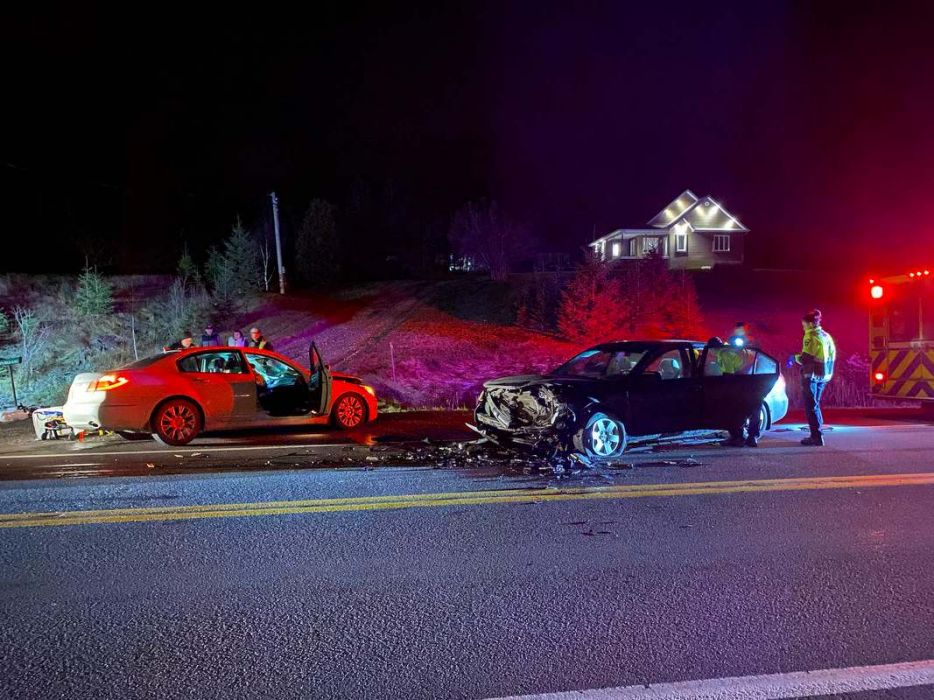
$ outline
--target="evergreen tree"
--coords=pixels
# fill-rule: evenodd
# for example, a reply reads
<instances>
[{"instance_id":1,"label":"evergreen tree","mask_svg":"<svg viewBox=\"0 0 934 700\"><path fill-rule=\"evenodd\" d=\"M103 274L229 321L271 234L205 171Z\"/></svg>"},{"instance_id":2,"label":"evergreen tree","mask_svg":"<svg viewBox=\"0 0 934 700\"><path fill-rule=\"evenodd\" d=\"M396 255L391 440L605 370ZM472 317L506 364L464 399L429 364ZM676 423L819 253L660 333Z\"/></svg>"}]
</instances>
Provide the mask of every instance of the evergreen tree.
<instances>
[{"instance_id":1,"label":"evergreen tree","mask_svg":"<svg viewBox=\"0 0 934 700\"><path fill-rule=\"evenodd\" d=\"M94 269L86 266L79 278L75 301L75 308L84 315L99 315L110 314L113 310L113 293L111 285Z\"/></svg>"},{"instance_id":2,"label":"evergreen tree","mask_svg":"<svg viewBox=\"0 0 934 700\"><path fill-rule=\"evenodd\" d=\"M198 268L189 252L187 243L183 246L183 251L178 261L177 270L178 275L184 284L200 284L201 279Z\"/></svg>"},{"instance_id":3,"label":"evergreen tree","mask_svg":"<svg viewBox=\"0 0 934 700\"><path fill-rule=\"evenodd\" d=\"M224 243L223 255L227 262L231 278L232 292L239 296L257 291L262 287L262 276L260 256L254 239L249 231L245 229L238 217L236 222L232 228L231 233Z\"/></svg>"},{"instance_id":4,"label":"evergreen tree","mask_svg":"<svg viewBox=\"0 0 934 700\"><path fill-rule=\"evenodd\" d=\"M340 277L340 242L338 237L335 216L335 207L327 201L320 199L315 199L310 202L296 235L294 247L294 262L295 277L300 284L307 286L324 286L334 282Z\"/></svg>"}]
</instances>

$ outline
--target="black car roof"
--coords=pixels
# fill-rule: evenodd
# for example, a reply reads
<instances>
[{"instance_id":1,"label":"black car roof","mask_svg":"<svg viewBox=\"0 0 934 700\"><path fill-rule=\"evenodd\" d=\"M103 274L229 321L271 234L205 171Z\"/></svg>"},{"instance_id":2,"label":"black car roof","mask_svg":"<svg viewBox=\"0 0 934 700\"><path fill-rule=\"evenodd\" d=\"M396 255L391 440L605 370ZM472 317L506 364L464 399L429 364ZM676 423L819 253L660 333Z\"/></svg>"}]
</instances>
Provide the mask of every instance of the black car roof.
<instances>
[{"instance_id":1,"label":"black car roof","mask_svg":"<svg viewBox=\"0 0 934 700\"><path fill-rule=\"evenodd\" d=\"M604 351L620 351L624 350L641 351L645 351L667 347L689 345L699 348L704 348L705 342L694 340L666 339L668 340L646 340L620 341L605 343L595 346L589 349Z\"/></svg>"}]
</instances>

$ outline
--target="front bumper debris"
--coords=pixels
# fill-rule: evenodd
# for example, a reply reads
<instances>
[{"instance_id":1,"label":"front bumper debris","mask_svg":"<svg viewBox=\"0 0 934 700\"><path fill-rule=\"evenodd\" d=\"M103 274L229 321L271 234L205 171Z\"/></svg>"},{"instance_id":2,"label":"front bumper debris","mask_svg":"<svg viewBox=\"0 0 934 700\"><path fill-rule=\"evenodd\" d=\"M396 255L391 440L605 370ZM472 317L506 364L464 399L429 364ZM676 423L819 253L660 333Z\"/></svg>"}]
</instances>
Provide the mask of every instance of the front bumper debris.
<instances>
[{"instance_id":1,"label":"front bumper debris","mask_svg":"<svg viewBox=\"0 0 934 700\"><path fill-rule=\"evenodd\" d=\"M576 420L572 407L560 398L553 388L545 384L532 384L519 387L487 387L480 396L475 414L475 418L481 431L495 436L508 437L510 441L534 447L556 447L567 443Z\"/></svg>"}]
</instances>

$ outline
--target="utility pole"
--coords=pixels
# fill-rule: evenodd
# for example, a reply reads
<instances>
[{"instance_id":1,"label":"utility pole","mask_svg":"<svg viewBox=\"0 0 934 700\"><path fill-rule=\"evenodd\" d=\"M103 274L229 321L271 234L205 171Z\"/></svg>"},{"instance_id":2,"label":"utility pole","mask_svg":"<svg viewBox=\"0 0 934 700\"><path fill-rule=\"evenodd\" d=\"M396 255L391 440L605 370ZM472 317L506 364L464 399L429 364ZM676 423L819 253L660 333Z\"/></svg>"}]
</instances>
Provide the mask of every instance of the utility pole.
<instances>
[{"instance_id":1,"label":"utility pole","mask_svg":"<svg viewBox=\"0 0 934 700\"><path fill-rule=\"evenodd\" d=\"M284 295L286 293L285 270L282 260L282 254L278 210L278 200L274 191L270 195L272 204L277 261L280 294Z\"/></svg>"}]
</instances>

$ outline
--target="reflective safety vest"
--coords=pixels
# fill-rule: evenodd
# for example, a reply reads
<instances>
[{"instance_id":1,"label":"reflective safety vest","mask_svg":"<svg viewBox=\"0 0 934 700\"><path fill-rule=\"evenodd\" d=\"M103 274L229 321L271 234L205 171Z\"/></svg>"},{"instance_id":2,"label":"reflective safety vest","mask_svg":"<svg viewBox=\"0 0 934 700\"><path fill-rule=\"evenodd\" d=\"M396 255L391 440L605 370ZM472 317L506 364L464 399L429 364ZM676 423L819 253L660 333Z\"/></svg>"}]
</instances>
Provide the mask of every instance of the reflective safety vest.
<instances>
[{"instance_id":1,"label":"reflective safety vest","mask_svg":"<svg viewBox=\"0 0 934 700\"><path fill-rule=\"evenodd\" d=\"M802 352L794 357L796 362L802 366L802 377L807 378L812 378L829 382L833 374L836 352L834 340L823 328L817 327L806 330L803 339Z\"/></svg>"},{"instance_id":2,"label":"reflective safety vest","mask_svg":"<svg viewBox=\"0 0 934 700\"><path fill-rule=\"evenodd\" d=\"M744 351L728 347L724 347L719 350L717 354L717 362L723 374L734 374L740 371L745 364Z\"/></svg>"}]
</instances>

